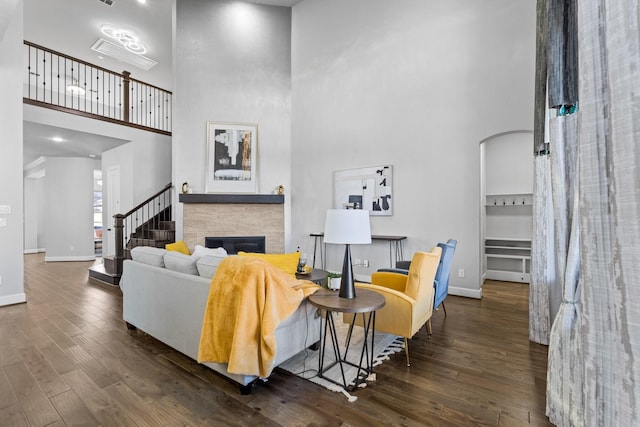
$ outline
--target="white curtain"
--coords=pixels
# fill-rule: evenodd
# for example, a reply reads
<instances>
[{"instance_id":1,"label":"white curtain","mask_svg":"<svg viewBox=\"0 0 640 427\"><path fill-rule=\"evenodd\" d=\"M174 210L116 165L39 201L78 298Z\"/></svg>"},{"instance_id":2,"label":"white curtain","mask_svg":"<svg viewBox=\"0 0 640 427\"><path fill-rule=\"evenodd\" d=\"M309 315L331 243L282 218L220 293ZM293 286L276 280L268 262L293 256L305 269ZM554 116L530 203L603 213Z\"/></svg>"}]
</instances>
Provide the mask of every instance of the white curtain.
<instances>
[{"instance_id":1,"label":"white curtain","mask_svg":"<svg viewBox=\"0 0 640 427\"><path fill-rule=\"evenodd\" d=\"M579 133L580 137L580 213L582 232L583 327L583 351L575 354L573 360L584 359L584 412L582 416L586 426L640 426L640 256L640 6L638 0L586 0L579 3L580 109Z\"/></svg>"},{"instance_id":2,"label":"white curtain","mask_svg":"<svg viewBox=\"0 0 640 427\"><path fill-rule=\"evenodd\" d=\"M555 170L555 159L552 167L554 202L558 176L575 177L576 192L568 197L566 202L567 214L572 210L571 231L557 233L558 271L563 271L563 300L551 330L547 384L547 414L553 423L560 426L640 426L640 233L640 0L583 0L578 4L579 107L577 128L572 139L570 116L560 120L560 142L564 141L564 172ZM578 141L577 154L573 162L572 140ZM563 238L567 244L567 252L562 254ZM558 148L551 144L552 158Z\"/></svg>"}]
</instances>

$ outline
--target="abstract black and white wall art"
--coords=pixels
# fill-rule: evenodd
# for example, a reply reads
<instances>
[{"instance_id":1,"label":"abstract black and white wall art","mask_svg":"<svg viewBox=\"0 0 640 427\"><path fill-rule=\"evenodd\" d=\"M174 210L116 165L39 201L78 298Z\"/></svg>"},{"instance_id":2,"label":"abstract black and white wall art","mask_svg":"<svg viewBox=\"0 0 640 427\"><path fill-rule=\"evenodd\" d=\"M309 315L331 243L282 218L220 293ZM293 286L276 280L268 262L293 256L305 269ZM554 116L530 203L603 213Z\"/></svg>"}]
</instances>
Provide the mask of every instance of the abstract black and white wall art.
<instances>
[{"instance_id":1,"label":"abstract black and white wall art","mask_svg":"<svg viewBox=\"0 0 640 427\"><path fill-rule=\"evenodd\" d=\"M369 210L371 216L390 216L393 212L392 183L392 165L384 165L380 166L334 171L334 208L339 209L360 209Z\"/></svg>"}]
</instances>

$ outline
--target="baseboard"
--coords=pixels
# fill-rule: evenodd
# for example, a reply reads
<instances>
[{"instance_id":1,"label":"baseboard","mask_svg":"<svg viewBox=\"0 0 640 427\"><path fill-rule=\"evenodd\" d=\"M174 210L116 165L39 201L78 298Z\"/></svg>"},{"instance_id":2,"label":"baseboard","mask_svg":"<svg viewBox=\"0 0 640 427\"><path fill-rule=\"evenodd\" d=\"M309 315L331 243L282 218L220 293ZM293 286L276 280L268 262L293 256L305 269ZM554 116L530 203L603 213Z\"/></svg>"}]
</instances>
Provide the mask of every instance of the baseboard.
<instances>
[{"instance_id":1,"label":"baseboard","mask_svg":"<svg viewBox=\"0 0 640 427\"><path fill-rule=\"evenodd\" d=\"M471 298L480 299L482 298L482 289L472 289L456 287L448 286L448 294L453 295L467 297Z\"/></svg>"},{"instance_id":2,"label":"baseboard","mask_svg":"<svg viewBox=\"0 0 640 427\"><path fill-rule=\"evenodd\" d=\"M25 254L35 254L39 253L46 252L46 249L44 248L38 248L36 249L26 249L22 252Z\"/></svg>"},{"instance_id":3,"label":"baseboard","mask_svg":"<svg viewBox=\"0 0 640 427\"><path fill-rule=\"evenodd\" d=\"M51 257L45 256L45 262L59 262L82 261L93 261L96 259L95 255L89 255L87 256L73 256L55 257Z\"/></svg>"},{"instance_id":4,"label":"baseboard","mask_svg":"<svg viewBox=\"0 0 640 427\"><path fill-rule=\"evenodd\" d=\"M0 306L13 305L13 304L24 303L26 302L26 294L24 293L20 293L16 294L10 295L0 297Z\"/></svg>"}]
</instances>

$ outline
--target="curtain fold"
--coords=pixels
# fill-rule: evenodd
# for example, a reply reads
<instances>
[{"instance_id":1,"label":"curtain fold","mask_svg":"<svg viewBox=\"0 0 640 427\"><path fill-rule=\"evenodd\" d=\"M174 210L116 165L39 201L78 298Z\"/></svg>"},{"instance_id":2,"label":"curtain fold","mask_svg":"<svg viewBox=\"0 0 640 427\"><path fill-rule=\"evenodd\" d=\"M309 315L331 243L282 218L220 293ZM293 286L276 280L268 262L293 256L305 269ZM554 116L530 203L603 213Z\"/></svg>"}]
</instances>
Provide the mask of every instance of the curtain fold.
<instances>
[{"instance_id":1,"label":"curtain fold","mask_svg":"<svg viewBox=\"0 0 640 427\"><path fill-rule=\"evenodd\" d=\"M640 92L640 6L638 1L624 0L616 2L601 0L587 0L579 5L579 50L581 75L580 90L580 186L582 241L583 316L584 322L583 334L584 352L575 356L584 358L585 367L584 390L585 402L584 423L588 426L640 426L640 244Z\"/></svg>"},{"instance_id":2,"label":"curtain fold","mask_svg":"<svg viewBox=\"0 0 640 427\"><path fill-rule=\"evenodd\" d=\"M551 162L549 154L535 155L534 164L533 221L532 251L531 264L531 279L529 289L529 339L534 342L545 345L549 344L549 335L551 327L552 315L550 305L550 289L556 288L556 265L554 243L554 222L551 179Z\"/></svg>"},{"instance_id":3,"label":"curtain fold","mask_svg":"<svg viewBox=\"0 0 640 427\"><path fill-rule=\"evenodd\" d=\"M582 349L581 332L581 312L580 301L581 291L579 270L580 266L580 251L578 201L577 193L578 185L577 172L578 154L577 114L566 115L550 119L551 168L556 260L556 276L560 285L550 289L549 304L551 310L558 309L549 335L549 348L547 374L547 392L546 413L552 423L563 426L568 425L579 425L584 405L582 382L583 368L580 355ZM553 289L560 289L561 295L552 294Z\"/></svg>"}]
</instances>

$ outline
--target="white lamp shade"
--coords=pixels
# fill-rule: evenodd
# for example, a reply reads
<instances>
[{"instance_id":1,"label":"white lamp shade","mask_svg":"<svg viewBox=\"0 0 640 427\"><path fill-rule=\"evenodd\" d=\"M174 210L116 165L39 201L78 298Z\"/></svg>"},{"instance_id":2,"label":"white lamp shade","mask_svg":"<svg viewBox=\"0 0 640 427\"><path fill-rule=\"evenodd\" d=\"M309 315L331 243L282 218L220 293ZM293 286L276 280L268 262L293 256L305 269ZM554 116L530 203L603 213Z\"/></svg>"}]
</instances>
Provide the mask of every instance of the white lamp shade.
<instances>
[{"instance_id":1,"label":"white lamp shade","mask_svg":"<svg viewBox=\"0 0 640 427\"><path fill-rule=\"evenodd\" d=\"M327 210L324 234L324 242L334 244L371 244L371 233L369 215L369 211L357 209L339 209L337 210Z\"/></svg>"}]
</instances>

